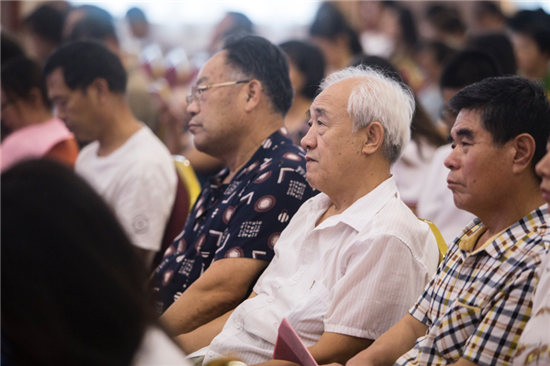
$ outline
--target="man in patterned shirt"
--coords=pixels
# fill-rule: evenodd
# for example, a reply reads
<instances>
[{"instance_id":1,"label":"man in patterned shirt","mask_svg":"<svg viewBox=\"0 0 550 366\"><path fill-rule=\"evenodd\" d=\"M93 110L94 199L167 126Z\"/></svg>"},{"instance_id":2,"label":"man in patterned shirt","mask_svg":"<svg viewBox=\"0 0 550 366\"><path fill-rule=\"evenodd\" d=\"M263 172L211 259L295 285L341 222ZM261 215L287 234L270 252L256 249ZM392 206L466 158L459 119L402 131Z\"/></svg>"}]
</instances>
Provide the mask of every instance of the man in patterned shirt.
<instances>
[{"instance_id":1,"label":"man in patterned shirt","mask_svg":"<svg viewBox=\"0 0 550 366\"><path fill-rule=\"evenodd\" d=\"M273 256L273 248L281 232L302 203L313 195L313 189L306 183L305 158L303 150L293 144L284 130L283 119L291 104L293 91L290 83L287 60L281 51L265 39L254 36L247 36L227 44L223 50L213 56L203 67L188 99L188 111L192 116L189 126L197 149L224 161L227 167L205 184L183 230L166 252L163 260L154 272L153 281L159 313L164 313L160 319L172 330L174 335L186 333L236 307L250 292L251 287Z\"/></svg>"},{"instance_id":2,"label":"man in patterned shirt","mask_svg":"<svg viewBox=\"0 0 550 366\"><path fill-rule=\"evenodd\" d=\"M351 360L347 365L505 365L510 364L520 335L531 313L532 295L541 261L548 249L547 226L550 218L547 207L540 194L539 179L535 173L535 164L545 155L545 145L550 133L550 104L541 85L516 76L486 79L463 89L448 104L459 115L451 131L453 150L444 163L450 170L447 181L457 207L473 213L478 217L464 229L452 245L434 277L409 313L371 346Z\"/></svg>"}]
</instances>

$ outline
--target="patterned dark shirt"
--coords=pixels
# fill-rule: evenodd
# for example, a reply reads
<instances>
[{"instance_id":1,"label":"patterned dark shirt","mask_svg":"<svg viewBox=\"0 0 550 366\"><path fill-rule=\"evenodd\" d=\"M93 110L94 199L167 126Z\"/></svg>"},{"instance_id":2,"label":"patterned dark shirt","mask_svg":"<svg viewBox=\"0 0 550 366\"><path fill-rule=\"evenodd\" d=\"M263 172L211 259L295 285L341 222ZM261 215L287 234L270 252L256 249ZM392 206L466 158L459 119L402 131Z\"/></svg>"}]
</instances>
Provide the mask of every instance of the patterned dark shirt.
<instances>
[{"instance_id":1,"label":"patterned dark shirt","mask_svg":"<svg viewBox=\"0 0 550 366\"><path fill-rule=\"evenodd\" d=\"M153 285L156 293L157 307L159 314L165 311L215 260L242 257L270 261L274 254L273 248L283 230L302 203L314 195L314 191L306 181L305 157L302 149L295 145L282 131L278 131L265 140L250 160L233 178L229 184L221 184L230 171L226 168L206 183L190 214L182 232L167 250L162 261L155 271L153 277Z\"/></svg>"},{"instance_id":2,"label":"patterned dark shirt","mask_svg":"<svg viewBox=\"0 0 550 366\"><path fill-rule=\"evenodd\" d=\"M473 252L476 242L486 229L477 218L463 232L450 248L434 277L409 313L428 327L426 335L417 340L414 348L397 360L396 365L445 365L452 364L463 358L482 366L510 365L520 336L531 313L533 293L536 281L536 272L549 248L547 240L549 214L545 204L489 240Z\"/></svg>"}]
</instances>

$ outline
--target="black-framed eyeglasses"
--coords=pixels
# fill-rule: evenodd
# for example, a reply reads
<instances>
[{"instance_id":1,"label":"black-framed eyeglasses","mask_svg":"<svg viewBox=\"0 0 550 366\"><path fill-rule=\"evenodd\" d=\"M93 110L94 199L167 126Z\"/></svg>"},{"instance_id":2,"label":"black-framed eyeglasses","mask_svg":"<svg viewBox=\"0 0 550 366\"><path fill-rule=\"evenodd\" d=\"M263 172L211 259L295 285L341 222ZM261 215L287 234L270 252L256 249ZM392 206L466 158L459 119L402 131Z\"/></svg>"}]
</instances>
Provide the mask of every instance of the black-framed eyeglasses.
<instances>
[{"instance_id":1,"label":"black-framed eyeglasses","mask_svg":"<svg viewBox=\"0 0 550 366\"><path fill-rule=\"evenodd\" d=\"M215 84L211 84L202 86L194 86L192 87L191 92L186 98L187 104L190 105L194 100L198 101L198 97L205 91L214 88L227 86L231 86L239 84L246 83L250 82L252 80L241 80L237 81L232 81Z\"/></svg>"}]
</instances>

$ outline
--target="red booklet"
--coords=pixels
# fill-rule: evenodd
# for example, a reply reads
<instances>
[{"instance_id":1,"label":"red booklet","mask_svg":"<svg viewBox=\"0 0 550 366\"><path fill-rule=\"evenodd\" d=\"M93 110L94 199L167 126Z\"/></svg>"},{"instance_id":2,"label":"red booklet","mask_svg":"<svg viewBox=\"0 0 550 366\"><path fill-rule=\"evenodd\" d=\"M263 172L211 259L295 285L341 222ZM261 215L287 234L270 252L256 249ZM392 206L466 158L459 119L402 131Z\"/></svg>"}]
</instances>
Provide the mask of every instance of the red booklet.
<instances>
[{"instance_id":1,"label":"red booklet","mask_svg":"<svg viewBox=\"0 0 550 366\"><path fill-rule=\"evenodd\" d=\"M278 330L278 335L275 346L273 357L275 359L288 361L296 363L302 366L319 366L307 348L303 343L291 325L286 318L284 318Z\"/></svg>"}]
</instances>

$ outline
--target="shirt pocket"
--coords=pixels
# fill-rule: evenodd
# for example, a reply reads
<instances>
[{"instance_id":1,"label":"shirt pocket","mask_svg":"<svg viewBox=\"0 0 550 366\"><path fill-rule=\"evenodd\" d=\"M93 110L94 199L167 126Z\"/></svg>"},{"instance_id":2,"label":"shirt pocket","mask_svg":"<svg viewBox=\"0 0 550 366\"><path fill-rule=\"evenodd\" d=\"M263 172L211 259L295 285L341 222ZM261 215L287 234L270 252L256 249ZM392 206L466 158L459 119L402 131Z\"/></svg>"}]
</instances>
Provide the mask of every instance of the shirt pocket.
<instances>
[{"instance_id":1,"label":"shirt pocket","mask_svg":"<svg viewBox=\"0 0 550 366\"><path fill-rule=\"evenodd\" d=\"M331 305L333 297L331 291L326 288L320 281L313 281L312 285L309 290L303 294L303 298L292 308L286 316L287 319L300 336L305 345L309 347L317 343L324 331L324 318Z\"/></svg>"},{"instance_id":2,"label":"shirt pocket","mask_svg":"<svg viewBox=\"0 0 550 366\"><path fill-rule=\"evenodd\" d=\"M482 312L481 307L475 304L469 303L462 299L457 298L444 314L437 322L432 329L437 329L433 334L428 334L427 338L433 339L434 351L440 356L448 360L457 361L462 356L466 342L477 329L482 319ZM425 354L430 354L430 350L423 350ZM429 343L426 347L430 348Z\"/></svg>"}]
</instances>

